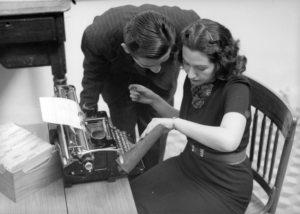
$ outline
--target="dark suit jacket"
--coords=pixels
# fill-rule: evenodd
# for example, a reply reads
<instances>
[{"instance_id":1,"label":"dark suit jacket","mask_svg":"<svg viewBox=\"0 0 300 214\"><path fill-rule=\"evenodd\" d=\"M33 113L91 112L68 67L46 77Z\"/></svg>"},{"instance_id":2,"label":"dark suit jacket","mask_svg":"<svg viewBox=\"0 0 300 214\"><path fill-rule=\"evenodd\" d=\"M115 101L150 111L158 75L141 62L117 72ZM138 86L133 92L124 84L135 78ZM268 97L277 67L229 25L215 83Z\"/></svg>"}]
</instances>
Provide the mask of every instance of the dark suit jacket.
<instances>
[{"instance_id":1,"label":"dark suit jacket","mask_svg":"<svg viewBox=\"0 0 300 214\"><path fill-rule=\"evenodd\" d=\"M123 42L123 28L133 15L148 10L154 10L166 16L175 27L176 31L176 40L180 39L180 32L187 26L194 21L200 18L193 10L183 10L177 7L172 7L164 6L160 7L148 4L137 7L130 5L113 8L107 11L103 14L95 18L92 24L87 27L83 35L81 47L85 57L83 65L84 69L84 76L82 82L83 90L80 95L80 106L87 102L92 102L97 103L101 92L105 101L109 104L114 104L124 102L125 97L128 96L128 86L132 83L141 83L160 95L167 100L172 98L176 90L177 83L177 79L179 72L179 64L176 58L171 58L162 64L162 68L159 74L155 74L147 69L143 69L136 64L130 55L126 53L121 46Z\"/></svg>"}]
</instances>

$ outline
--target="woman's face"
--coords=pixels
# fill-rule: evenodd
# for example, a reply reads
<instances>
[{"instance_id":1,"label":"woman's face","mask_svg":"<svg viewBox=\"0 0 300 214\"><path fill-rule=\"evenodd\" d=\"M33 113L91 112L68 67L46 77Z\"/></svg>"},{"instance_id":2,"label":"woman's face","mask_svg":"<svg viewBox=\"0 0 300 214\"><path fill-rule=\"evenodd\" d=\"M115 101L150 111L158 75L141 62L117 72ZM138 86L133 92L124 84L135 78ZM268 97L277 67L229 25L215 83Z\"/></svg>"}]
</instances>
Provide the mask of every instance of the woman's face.
<instances>
[{"instance_id":1,"label":"woman's face","mask_svg":"<svg viewBox=\"0 0 300 214\"><path fill-rule=\"evenodd\" d=\"M209 59L207 55L199 51L196 51L192 50L185 46L184 45L182 49L183 63L183 67L186 72L188 77L190 80L192 85L200 85L204 83L212 81L215 77L215 65Z\"/></svg>"}]
</instances>

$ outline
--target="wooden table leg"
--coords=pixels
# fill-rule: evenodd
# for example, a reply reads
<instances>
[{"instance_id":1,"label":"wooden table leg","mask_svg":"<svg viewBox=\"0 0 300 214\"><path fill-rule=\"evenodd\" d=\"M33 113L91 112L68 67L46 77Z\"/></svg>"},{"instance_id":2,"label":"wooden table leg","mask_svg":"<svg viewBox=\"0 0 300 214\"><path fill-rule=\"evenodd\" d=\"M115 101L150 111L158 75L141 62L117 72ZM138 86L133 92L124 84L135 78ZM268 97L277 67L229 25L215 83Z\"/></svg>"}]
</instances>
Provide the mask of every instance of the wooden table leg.
<instances>
[{"instance_id":1,"label":"wooden table leg","mask_svg":"<svg viewBox=\"0 0 300 214\"><path fill-rule=\"evenodd\" d=\"M54 85L62 85L67 84L67 78L65 77L66 71L66 61L65 52L64 43L50 43L49 45L50 61L52 70Z\"/></svg>"}]
</instances>

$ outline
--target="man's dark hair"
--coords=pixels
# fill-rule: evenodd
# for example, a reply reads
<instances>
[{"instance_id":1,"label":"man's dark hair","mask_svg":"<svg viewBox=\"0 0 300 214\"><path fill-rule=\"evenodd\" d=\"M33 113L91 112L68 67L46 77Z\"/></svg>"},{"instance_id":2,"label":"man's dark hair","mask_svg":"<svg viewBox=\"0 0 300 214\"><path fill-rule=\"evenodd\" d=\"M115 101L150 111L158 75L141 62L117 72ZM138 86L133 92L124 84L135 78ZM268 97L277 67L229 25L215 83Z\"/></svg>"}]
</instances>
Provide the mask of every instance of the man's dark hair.
<instances>
[{"instance_id":1,"label":"man's dark hair","mask_svg":"<svg viewBox=\"0 0 300 214\"><path fill-rule=\"evenodd\" d=\"M140 13L132 17L131 19L126 25L124 29L124 42L128 48L131 55L136 58L138 57L152 59L158 59L165 55L170 48L172 48L175 43L176 33L174 27L165 16L157 12L149 10Z\"/></svg>"}]
</instances>

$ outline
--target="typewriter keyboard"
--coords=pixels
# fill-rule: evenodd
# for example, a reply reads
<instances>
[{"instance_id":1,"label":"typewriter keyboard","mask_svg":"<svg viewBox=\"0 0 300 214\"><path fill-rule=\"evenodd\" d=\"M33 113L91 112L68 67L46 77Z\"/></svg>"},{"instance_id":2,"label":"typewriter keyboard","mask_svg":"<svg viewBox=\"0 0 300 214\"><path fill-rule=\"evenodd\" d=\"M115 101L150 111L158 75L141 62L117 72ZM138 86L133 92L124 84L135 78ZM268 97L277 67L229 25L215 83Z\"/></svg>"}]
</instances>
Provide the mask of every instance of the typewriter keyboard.
<instances>
[{"instance_id":1,"label":"typewriter keyboard","mask_svg":"<svg viewBox=\"0 0 300 214\"><path fill-rule=\"evenodd\" d=\"M114 139L117 144L118 148L120 148L122 149L122 153L125 153L129 151L130 149L130 142L127 135L125 131L121 131L115 127L113 126L111 126L111 132Z\"/></svg>"}]
</instances>

